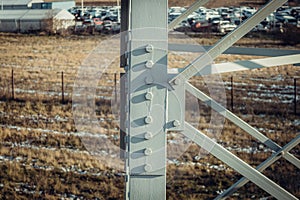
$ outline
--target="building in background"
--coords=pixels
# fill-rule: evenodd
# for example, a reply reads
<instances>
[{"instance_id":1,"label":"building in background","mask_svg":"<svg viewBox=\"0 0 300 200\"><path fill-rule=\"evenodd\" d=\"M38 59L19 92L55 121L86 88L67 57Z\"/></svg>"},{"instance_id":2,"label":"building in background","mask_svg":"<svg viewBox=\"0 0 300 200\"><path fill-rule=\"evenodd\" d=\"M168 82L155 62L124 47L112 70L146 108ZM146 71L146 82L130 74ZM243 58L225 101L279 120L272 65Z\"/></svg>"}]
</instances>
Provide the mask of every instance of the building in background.
<instances>
[{"instance_id":1,"label":"building in background","mask_svg":"<svg viewBox=\"0 0 300 200\"><path fill-rule=\"evenodd\" d=\"M29 9L25 10L4 10L0 12L0 32L13 32L28 33L32 32L45 31L51 33L56 33L60 31L68 29L71 26L75 26L75 17L66 10L58 9L47 9L49 10L41 9Z\"/></svg>"},{"instance_id":2,"label":"building in background","mask_svg":"<svg viewBox=\"0 0 300 200\"><path fill-rule=\"evenodd\" d=\"M30 9L54 9L58 8L61 9L65 9L67 10L75 6L75 0L0 0L1 10L11 10Z\"/></svg>"},{"instance_id":3,"label":"building in background","mask_svg":"<svg viewBox=\"0 0 300 200\"><path fill-rule=\"evenodd\" d=\"M43 0L0 0L1 8L1 10L12 10L27 9L31 8L32 4L32 3L36 3L43 2Z\"/></svg>"},{"instance_id":4,"label":"building in background","mask_svg":"<svg viewBox=\"0 0 300 200\"><path fill-rule=\"evenodd\" d=\"M57 9L55 8L63 9L67 10L73 7L75 7L75 1L73 0L44 0L43 2L39 2L35 3L32 4L32 9Z\"/></svg>"}]
</instances>

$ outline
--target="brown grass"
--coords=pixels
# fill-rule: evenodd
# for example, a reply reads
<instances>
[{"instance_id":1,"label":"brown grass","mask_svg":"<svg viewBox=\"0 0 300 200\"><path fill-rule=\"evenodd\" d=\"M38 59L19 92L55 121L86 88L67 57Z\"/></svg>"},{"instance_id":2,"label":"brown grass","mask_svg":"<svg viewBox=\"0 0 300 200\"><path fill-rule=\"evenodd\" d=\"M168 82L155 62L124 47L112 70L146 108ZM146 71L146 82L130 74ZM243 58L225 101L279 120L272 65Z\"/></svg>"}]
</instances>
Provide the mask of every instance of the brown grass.
<instances>
[{"instance_id":1,"label":"brown grass","mask_svg":"<svg viewBox=\"0 0 300 200\"><path fill-rule=\"evenodd\" d=\"M74 135L45 133L39 129L47 129L64 133L77 132L73 121L71 103L62 104L55 100L46 101L47 96L17 94L17 101L0 100L0 124L4 126L0 128L0 156L11 156L11 161L0 162L0 187L0 199L56 199L61 198L63 194L75 194L86 199L123 199L124 179L116 170L106 166L101 160L87 153L81 139ZM6 48L0 48L1 56L1 72L0 83L6 93L10 96L10 77L11 69L15 69L15 83L18 88L33 88L41 90L47 90L57 83L56 89L60 91L60 72L64 70L66 77L65 81L70 85L70 93L74 77L81 63L96 44L103 40L103 36L71 36L67 37L5 34L1 34L0 39ZM210 155L204 156L199 160L195 156L203 155L203 151L193 143L188 149L178 160L183 163L169 165L167 183L168 199L211 199L217 196L217 191L224 190L241 177L241 176L225 165L223 170L219 171L211 166L223 164ZM248 115L239 110L235 112L247 122L258 128L266 128L260 131L282 146L297 135L300 126L294 123L300 116L282 114L273 108L271 113L256 113L255 109L263 106L249 104L246 108ZM282 75L285 79L300 75L300 70L292 65L274 68L240 72L222 75L223 81L229 81L232 75L237 83L258 84L250 78L261 78L265 79ZM298 170L282 159L266 170L267 175L285 187L299 198L300 192L296 184L299 179ZM226 120L223 131L217 138L220 143L226 147L257 147L262 144ZM263 150L255 154L250 154L233 150L233 153L252 165L256 166L270 155L270 151L264 152ZM231 199L250 199L253 194L256 198L267 197L267 194L252 184L248 184L237 192L241 195ZM200 104L199 129L204 130L209 127L211 110L205 106ZM240 41L239 46L260 46L260 42L268 43L267 45L275 47L281 45L280 41L269 39L258 41L250 38L246 38ZM100 125L106 127L104 133L110 136L117 136L119 132L113 128L119 128L114 121L105 121ZM97 117L111 118L109 102L105 102L97 109ZM235 56L221 55L216 62L231 61L254 58L246 56ZM170 60L171 67L178 67L182 65L180 57L171 55ZM214 43L218 38L194 38L201 44L205 45ZM194 79L190 82L207 92L202 79ZM63 171L73 166L77 167L88 172L87 174L81 174L75 171ZM244 104L238 97L243 97L244 93L235 92L236 104ZM299 146L291 152L299 158ZM35 166L50 166L52 170L40 169ZM21 188L36 191L34 194L24 192ZM57 116L67 120L63 121L54 121ZM118 69L118 64L113 64L113 70ZM299 48L299 46L287 47L279 46L283 48ZM104 81L98 84L113 85ZM16 157L23 157L22 161L17 161ZM27 142L32 146L21 146ZM110 75L105 81L113 80ZM292 84L284 81L278 84ZM21 129L8 127L10 126L22 127ZM112 140L113 144L118 145L117 141ZM278 83L270 81L269 85ZM41 147L38 150L32 147ZM94 171L99 175L93 175Z\"/></svg>"}]
</instances>

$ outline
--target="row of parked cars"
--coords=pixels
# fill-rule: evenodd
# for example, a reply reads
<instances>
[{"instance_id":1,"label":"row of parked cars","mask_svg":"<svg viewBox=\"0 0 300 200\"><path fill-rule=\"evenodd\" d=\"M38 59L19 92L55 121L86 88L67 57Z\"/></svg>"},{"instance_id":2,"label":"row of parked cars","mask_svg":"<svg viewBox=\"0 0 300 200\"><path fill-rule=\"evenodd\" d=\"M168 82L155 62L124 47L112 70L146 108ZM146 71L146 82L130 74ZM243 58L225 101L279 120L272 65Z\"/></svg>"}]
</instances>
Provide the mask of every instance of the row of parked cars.
<instances>
[{"instance_id":1,"label":"row of parked cars","mask_svg":"<svg viewBox=\"0 0 300 200\"><path fill-rule=\"evenodd\" d=\"M201 7L191 14L178 25L177 30L190 30L199 32L202 31L209 31L223 33L229 32L236 28L242 22L253 15L257 10L256 8L244 6L239 7L222 7L210 9L203 7ZM288 25L294 26L300 28L300 7L295 7L283 6L271 14L263 21L254 28L253 31L265 31L279 30ZM169 10L169 22L171 22L177 17L183 13L187 8L181 7L170 7Z\"/></svg>"},{"instance_id":2,"label":"row of parked cars","mask_svg":"<svg viewBox=\"0 0 300 200\"><path fill-rule=\"evenodd\" d=\"M189 30L197 32L206 31L224 33L230 32L246 19L253 15L257 10L256 8L244 6L239 7L223 7L208 9L210 8L200 7L185 19L177 26L177 30ZM86 31L91 32L97 31L103 33L116 33L120 32L120 6L99 6L91 7L74 7L68 10L75 16L76 20L75 32L82 32ZM292 25L300 28L300 7L295 7L283 6L272 13L262 22L255 27L252 31L270 31L275 29L278 30L282 28L286 25ZM168 19L169 23L182 14L188 8L182 7L170 7L168 13Z\"/></svg>"},{"instance_id":3,"label":"row of parked cars","mask_svg":"<svg viewBox=\"0 0 300 200\"><path fill-rule=\"evenodd\" d=\"M116 33L120 32L120 6L101 6L94 7L91 6L87 7L74 7L70 9L69 8L69 12L73 14L75 16L76 24L74 30L77 33L84 32L95 33L93 32L108 33Z\"/></svg>"}]
</instances>

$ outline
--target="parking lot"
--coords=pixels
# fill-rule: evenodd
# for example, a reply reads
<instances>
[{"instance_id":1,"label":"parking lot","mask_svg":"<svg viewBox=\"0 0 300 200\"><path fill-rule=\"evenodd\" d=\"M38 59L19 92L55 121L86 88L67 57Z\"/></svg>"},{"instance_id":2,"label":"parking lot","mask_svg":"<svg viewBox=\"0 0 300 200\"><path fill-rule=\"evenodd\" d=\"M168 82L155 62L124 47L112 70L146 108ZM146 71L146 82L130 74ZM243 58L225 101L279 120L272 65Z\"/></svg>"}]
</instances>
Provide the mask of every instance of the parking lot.
<instances>
[{"instance_id":1,"label":"parking lot","mask_svg":"<svg viewBox=\"0 0 300 200\"><path fill-rule=\"evenodd\" d=\"M258 9L253 7L242 6L240 7L225 7L211 8L199 7L196 11L191 14L179 24L176 26L175 30L179 31L208 32L224 34L233 30L241 23L255 13ZM120 32L120 6L90 6L86 7L74 7L68 10L76 17L76 24L73 30L77 33L86 32L93 33L97 32L102 33L116 33ZM252 31L255 32L268 32L275 31L284 32L287 27L295 27L300 28L300 6L298 7L283 6L276 10L263 21L256 26ZM181 14L186 11L187 7L170 7L168 11L168 23L172 22L177 17Z\"/></svg>"}]
</instances>

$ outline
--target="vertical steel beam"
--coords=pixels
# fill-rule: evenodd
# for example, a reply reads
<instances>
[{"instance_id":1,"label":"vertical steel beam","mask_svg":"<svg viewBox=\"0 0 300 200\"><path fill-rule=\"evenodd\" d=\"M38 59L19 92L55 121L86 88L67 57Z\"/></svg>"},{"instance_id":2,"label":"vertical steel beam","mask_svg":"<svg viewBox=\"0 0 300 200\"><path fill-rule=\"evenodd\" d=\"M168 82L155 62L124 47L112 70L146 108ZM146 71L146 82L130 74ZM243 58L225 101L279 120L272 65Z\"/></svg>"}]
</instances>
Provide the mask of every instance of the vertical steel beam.
<instances>
[{"instance_id":1,"label":"vertical steel beam","mask_svg":"<svg viewBox=\"0 0 300 200\"><path fill-rule=\"evenodd\" d=\"M166 129L168 92L165 86L168 82L167 67L168 38L167 21L167 9L168 1L164 0L127 0L125 4L122 0L125 11L122 11L122 19L123 31L128 30L127 34L122 33L121 43L124 45L120 52L124 54L122 61L126 71L127 85L127 99L124 112L127 113L124 120L126 151L125 155L127 168L126 185L126 195L125 199L136 200L146 199L151 200L162 200L166 198ZM128 22L123 22L125 18Z\"/></svg>"}]
</instances>

